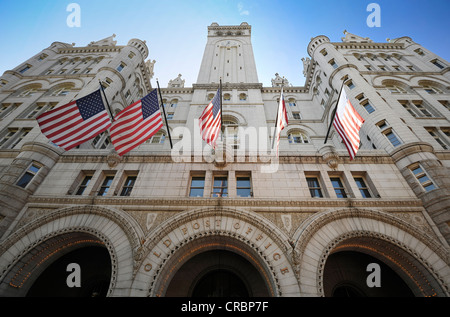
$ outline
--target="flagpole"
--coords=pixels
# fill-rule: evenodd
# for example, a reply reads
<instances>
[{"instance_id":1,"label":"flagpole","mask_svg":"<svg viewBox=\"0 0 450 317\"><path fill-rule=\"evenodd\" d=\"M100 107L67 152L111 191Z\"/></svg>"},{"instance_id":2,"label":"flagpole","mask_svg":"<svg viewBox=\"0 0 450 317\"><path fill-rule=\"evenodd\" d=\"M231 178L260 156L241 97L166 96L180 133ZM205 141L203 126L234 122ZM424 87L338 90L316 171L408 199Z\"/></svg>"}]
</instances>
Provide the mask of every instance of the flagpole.
<instances>
[{"instance_id":1,"label":"flagpole","mask_svg":"<svg viewBox=\"0 0 450 317\"><path fill-rule=\"evenodd\" d=\"M166 124L166 126L168 134L171 147L172 150L173 148L172 141L168 124L166 116L165 109L159 84L158 80L156 80L158 88L158 90L160 97L161 103L163 110L164 117Z\"/></svg>"},{"instance_id":2,"label":"flagpole","mask_svg":"<svg viewBox=\"0 0 450 317\"><path fill-rule=\"evenodd\" d=\"M336 114L337 108L338 107L340 98L344 84L344 82L343 81L341 88L337 101L337 103L333 111L332 115L326 136L324 143L325 145L327 142L327 141L331 127L333 124L334 119Z\"/></svg>"},{"instance_id":3,"label":"flagpole","mask_svg":"<svg viewBox=\"0 0 450 317\"><path fill-rule=\"evenodd\" d=\"M222 143L223 141L223 136L224 132L223 125L223 117L222 113L223 115L222 104L222 79L220 78L219 86L220 96L220 104L221 120L221 133L222 131L221 135Z\"/></svg>"},{"instance_id":4,"label":"flagpole","mask_svg":"<svg viewBox=\"0 0 450 317\"><path fill-rule=\"evenodd\" d=\"M114 121L114 119L113 114L111 109L107 98L102 84L101 83L100 78L99 80L100 88L103 93L103 95L107 104L107 106L109 110L110 116L112 121Z\"/></svg>"},{"instance_id":5,"label":"flagpole","mask_svg":"<svg viewBox=\"0 0 450 317\"><path fill-rule=\"evenodd\" d=\"M272 143L272 148L273 150L275 138L277 126L278 121L279 109L280 108L279 106L281 101L281 97L283 92L284 84L284 76L282 80L282 81L280 97L280 100L278 104L277 111L276 119L275 124L275 129L273 138Z\"/></svg>"}]
</instances>

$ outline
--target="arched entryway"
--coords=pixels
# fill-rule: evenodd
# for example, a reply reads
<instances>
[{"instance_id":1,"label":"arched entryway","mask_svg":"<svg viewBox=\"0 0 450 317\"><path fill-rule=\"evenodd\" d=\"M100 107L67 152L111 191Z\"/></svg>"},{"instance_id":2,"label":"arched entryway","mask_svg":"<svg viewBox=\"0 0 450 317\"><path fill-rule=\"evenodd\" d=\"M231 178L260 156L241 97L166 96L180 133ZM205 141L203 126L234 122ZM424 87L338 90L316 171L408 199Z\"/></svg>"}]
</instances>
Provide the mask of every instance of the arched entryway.
<instances>
[{"instance_id":1,"label":"arched entryway","mask_svg":"<svg viewBox=\"0 0 450 317\"><path fill-rule=\"evenodd\" d=\"M55 236L44 241L34 247L24 254L11 268L0 284L0 292L6 296L35 297L84 297L107 296L110 285L112 269L110 255L108 250L100 239L88 233L82 232L72 232ZM69 264L76 264L78 269L69 268ZM80 282L74 285L67 280L70 275L70 281Z\"/></svg>"},{"instance_id":2,"label":"arched entryway","mask_svg":"<svg viewBox=\"0 0 450 317\"><path fill-rule=\"evenodd\" d=\"M418 259L405 250L390 242L379 238L368 236L359 236L346 239L334 247L326 260L323 275L324 295L328 297L408 297L421 296L430 297L439 296L443 291L433 276Z\"/></svg>"},{"instance_id":3,"label":"arched entryway","mask_svg":"<svg viewBox=\"0 0 450 317\"><path fill-rule=\"evenodd\" d=\"M171 279L164 296L171 297L258 297L270 296L267 283L258 268L241 254L236 253L232 248L224 248L224 246L216 245L214 249L205 251L195 255L185 262L177 271Z\"/></svg>"},{"instance_id":4,"label":"arched entryway","mask_svg":"<svg viewBox=\"0 0 450 317\"><path fill-rule=\"evenodd\" d=\"M376 258L360 252L348 251L332 253L326 261L324 273L324 292L326 297L413 297L413 293L407 285L398 274L387 265ZM378 281L380 285L373 285ZM370 266L375 263L374 269ZM369 284L366 280L369 279Z\"/></svg>"},{"instance_id":5,"label":"arched entryway","mask_svg":"<svg viewBox=\"0 0 450 317\"><path fill-rule=\"evenodd\" d=\"M168 297L262 297L273 296L273 291L268 273L257 259L256 255L246 245L228 237L214 237L213 241L206 238L197 240L181 248L163 271L163 274L172 274L161 287L163 296Z\"/></svg>"}]
</instances>

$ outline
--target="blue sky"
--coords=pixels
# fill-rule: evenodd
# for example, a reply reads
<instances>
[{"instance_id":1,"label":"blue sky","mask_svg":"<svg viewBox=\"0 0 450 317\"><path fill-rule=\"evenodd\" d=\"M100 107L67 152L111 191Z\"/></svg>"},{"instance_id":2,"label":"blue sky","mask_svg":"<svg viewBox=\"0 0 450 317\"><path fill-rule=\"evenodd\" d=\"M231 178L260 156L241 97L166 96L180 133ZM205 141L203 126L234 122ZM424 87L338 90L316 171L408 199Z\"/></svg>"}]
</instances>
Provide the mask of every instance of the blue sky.
<instances>
[{"instance_id":1,"label":"blue sky","mask_svg":"<svg viewBox=\"0 0 450 317\"><path fill-rule=\"evenodd\" d=\"M55 41L59 41L83 46L116 33L117 45L126 45L131 38L145 40L150 51L149 59L156 60L155 77L151 80L154 86L158 77L161 87L166 87L169 80L181 73L186 81L186 86L192 86L196 81L206 41L207 26L216 21L219 25L237 25L245 21L252 26L252 41L260 82L269 87L276 72L285 77L294 85L304 85L302 58L308 56L306 49L311 38L320 35L326 35L333 41L340 42L344 30L380 42L407 35L446 60L450 62L450 15L450 0L430 0L426 1L412 0L369 1L357 0L318 0L314 1L290 0L114 0L107 1L93 0L0 0L0 20L2 24L1 42L6 49L0 49L0 74L17 66ZM81 27L70 28L65 21L70 13L65 10L70 3L78 3L81 9ZM381 26L370 28L366 22L368 15L367 6L371 3L379 4L381 11Z\"/></svg>"}]
</instances>

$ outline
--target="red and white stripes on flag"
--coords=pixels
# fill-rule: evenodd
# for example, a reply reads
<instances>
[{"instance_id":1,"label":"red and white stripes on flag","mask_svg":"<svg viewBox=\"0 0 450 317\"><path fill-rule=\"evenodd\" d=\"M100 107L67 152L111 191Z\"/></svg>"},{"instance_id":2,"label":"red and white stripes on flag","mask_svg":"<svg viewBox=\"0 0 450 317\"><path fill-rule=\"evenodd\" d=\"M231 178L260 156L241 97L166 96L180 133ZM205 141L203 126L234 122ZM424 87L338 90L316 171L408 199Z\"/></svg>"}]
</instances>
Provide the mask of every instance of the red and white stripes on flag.
<instances>
[{"instance_id":1,"label":"red and white stripes on flag","mask_svg":"<svg viewBox=\"0 0 450 317\"><path fill-rule=\"evenodd\" d=\"M110 134L111 140L118 154L122 156L133 149L146 141L159 131L162 127L163 123L158 101L157 89L155 89L140 100L132 104L117 114L110 130Z\"/></svg>"},{"instance_id":2,"label":"red and white stripes on flag","mask_svg":"<svg viewBox=\"0 0 450 317\"><path fill-rule=\"evenodd\" d=\"M43 134L56 145L66 150L69 150L93 138L99 134L107 130L111 125L111 119L105 108L99 89L93 93L74 101L46 112L37 117L37 121Z\"/></svg>"},{"instance_id":3,"label":"red and white stripes on flag","mask_svg":"<svg viewBox=\"0 0 450 317\"><path fill-rule=\"evenodd\" d=\"M361 127L365 120L360 116L354 108L349 100L343 85L338 104L336 110L335 116L333 121L333 125L338 133L341 137L349 153L351 160L353 160L359 148L360 142L359 132Z\"/></svg>"},{"instance_id":4,"label":"red and white stripes on flag","mask_svg":"<svg viewBox=\"0 0 450 317\"><path fill-rule=\"evenodd\" d=\"M283 91L283 87L281 90L280 99L279 103L277 116L276 131L276 136L277 148L276 153L278 157L279 151L279 145L281 132L284 128L288 126L288 120L286 108Z\"/></svg>"},{"instance_id":5,"label":"red and white stripes on flag","mask_svg":"<svg viewBox=\"0 0 450 317\"><path fill-rule=\"evenodd\" d=\"M217 139L220 133L222 123L221 120L221 88L219 87L218 91L214 97L202 113L199 119L200 131L203 139L210 145L215 148Z\"/></svg>"}]
</instances>

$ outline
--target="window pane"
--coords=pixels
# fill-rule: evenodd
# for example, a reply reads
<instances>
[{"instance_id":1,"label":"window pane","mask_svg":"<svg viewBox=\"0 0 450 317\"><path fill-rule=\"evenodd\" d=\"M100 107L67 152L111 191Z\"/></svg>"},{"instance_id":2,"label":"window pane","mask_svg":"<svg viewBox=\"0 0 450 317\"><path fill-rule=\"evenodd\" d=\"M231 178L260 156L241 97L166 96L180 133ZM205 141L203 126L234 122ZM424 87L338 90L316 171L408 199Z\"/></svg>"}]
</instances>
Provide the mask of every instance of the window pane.
<instances>
[{"instance_id":1,"label":"window pane","mask_svg":"<svg viewBox=\"0 0 450 317\"><path fill-rule=\"evenodd\" d=\"M238 177L237 180L237 187L241 188L242 187L250 188L250 178L246 177L245 178L241 177Z\"/></svg>"},{"instance_id":2,"label":"window pane","mask_svg":"<svg viewBox=\"0 0 450 317\"><path fill-rule=\"evenodd\" d=\"M130 187L131 185L131 187L134 186L135 180L136 182L136 177L134 176L132 177L128 177L126 181L125 182L124 186Z\"/></svg>"},{"instance_id":3,"label":"window pane","mask_svg":"<svg viewBox=\"0 0 450 317\"><path fill-rule=\"evenodd\" d=\"M92 176L86 176L83 180L79 187L77 193L76 191L76 195L81 195L85 192L84 191L92 178Z\"/></svg>"},{"instance_id":4,"label":"window pane","mask_svg":"<svg viewBox=\"0 0 450 317\"><path fill-rule=\"evenodd\" d=\"M34 173L37 173L39 171L40 167L34 165L30 165L32 166L29 168L29 172L30 171Z\"/></svg>"},{"instance_id":5,"label":"window pane","mask_svg":"<svg viewBox=\"0 0 450 317\"><path fill-rule=\"evenodd\" d=\"M17 185L23 188L25 188L32 179L33 179L34 176L35 175L28 172L27 171L17 183Z\"/></svg>"},{"instance_id":6,"label":"window pane","mask_svg":"<svg viewBox=\"0 0 450 317\"><path fill-rule=\"evenodd\" d=\"M251 196L251 192L250 188L238 188L237 191L237 196L242 197L249 197Z\"/></svg>"},{"instance_id":7,"label":"window pane","mask_svg":"<svg viewBox=\"0 0 450 317\"><path fill-rule=\"evenodd\" d=\"M425 191L431 191L429 190L435 189L435 187L433 183L430 183L430 184L423 187L427 190Z\"/></svg>"},{"instance_id":8,"label":"window pane","mask_svg":"<svg viewBox=\"0 0 450 317\"><path fill-rule=\"evenodd\" d=\"M338 198L345 198L347 197L345 191L345 190L341 181L339 178L331 178L331 181L334 188L336 194Z\"/></svg>"},{"instance_id":9,"label":"window pane","mask_svg":"<svg viewBox=\"0 0 450 317\"><path fill-rule=\"evenodd\" d=\"M190 197L203 197L203 195L204 189L202 188L191 188L190 193Z\"/></svg>"},{"instance_id":10,"label":"window pane","mask_svg":"<svg viewBox=\"0 0 450 317\"><path fill-rule=\"evenodd\" d=\"M204 185L205 179L202 177L194 177L192 178L191 187L204 187Z\"/></svg>"},{"instance_id":11,"label":"window pane","mask_svg":"<svg viewBox=\"0 0 450 317\"><path fill-rule=\"evenodd\" d=\"M214 181L214 187L223 187L227 186L227 178L222 177L220 178L215 178Z\"/></svg>"},{"instance_id":12,"label":"window pane","mask_svg":"<svg viewBox=\"0 0 450 317\"><path fill-rule=\"evenodd\" d=\"M193 177L191 181L191 187L189 196L192 197L203 197L204 190L205 178L203 177Z\"/></svg>"},{"instance_id":13,"label":"window pane","mask_svg":"<svg viewBox=\"0 0 450 317\"><path fill-rule=\"evenodd\" d=\"M307 178L307 181L311 196L312 197L323 197L318 179L316 178Z\"/></svg>"},{"instance_id":14,"label":"window pane","mask_svg":"<svg viewBox=\"0 0 450 317\"><path fill-rule=\"evenodd\" d=\"M357 185L360 190L360 192L363 198L371 198L371 195L363 179L361 178L354 178Z\"/></svg>"}]
</instances>

